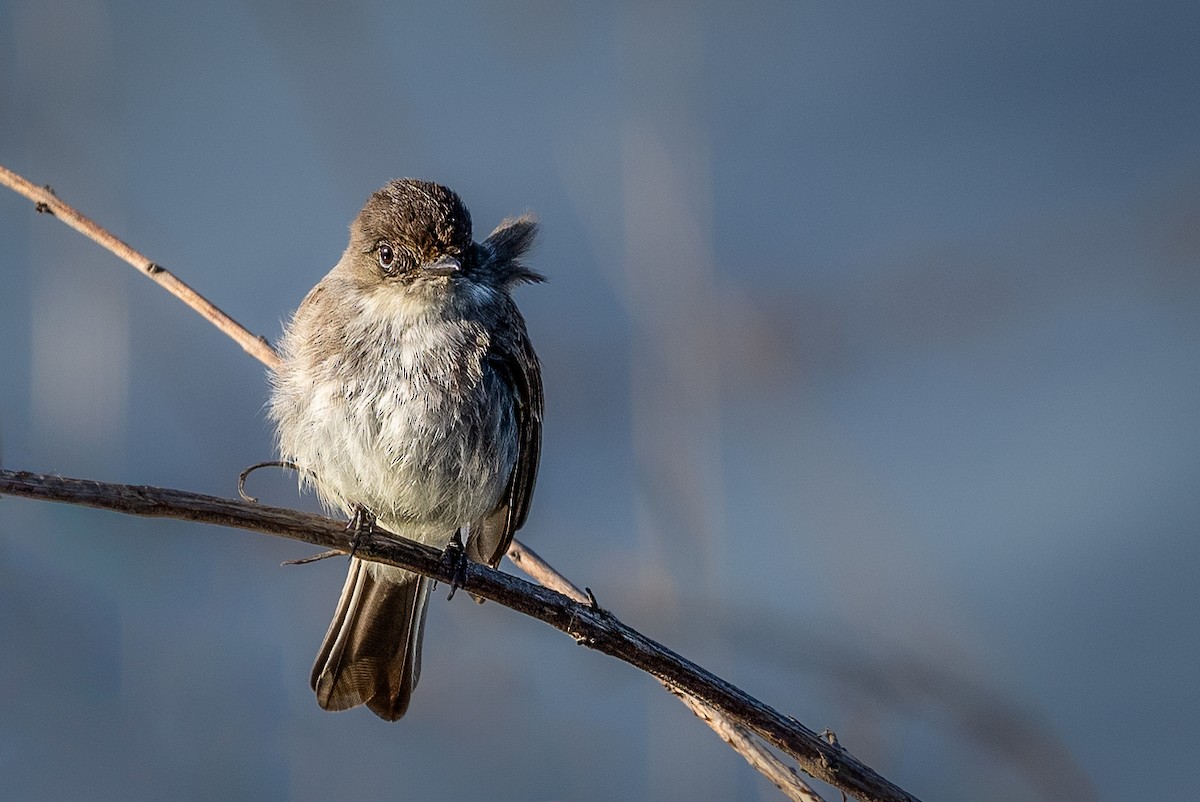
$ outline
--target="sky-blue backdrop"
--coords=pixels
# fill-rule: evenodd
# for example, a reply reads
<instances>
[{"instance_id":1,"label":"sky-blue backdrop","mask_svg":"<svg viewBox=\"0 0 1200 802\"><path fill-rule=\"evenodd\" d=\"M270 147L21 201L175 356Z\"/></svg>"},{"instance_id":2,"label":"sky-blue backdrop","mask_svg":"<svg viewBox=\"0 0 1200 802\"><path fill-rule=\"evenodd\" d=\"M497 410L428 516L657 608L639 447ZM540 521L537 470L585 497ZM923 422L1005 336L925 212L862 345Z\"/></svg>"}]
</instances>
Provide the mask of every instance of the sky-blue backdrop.
<instances>
[{"instance_id":1,"label":"sky-blue backdrop","mask_svg":"<svg viewBox=\"0 0 1200 802\"><path fill-rule=\"evenodd\" d=\"M1185 799L1200 749L1200 582L1200 7L1193 3L926 4L202 3L0 0L0 162L63 196L193 285L253 331L270 336L343 250L347 223L373 188L400 175L440 180L464 196L481 237L504 216L533 209L545 226L533 263L552 280L518 296L546 367L547 417L542 472L524 539L626 620L816 729L826 727L883 774L926 799ZM324 714L307 688L308 670L341 585L344 562L281 569L305 548L242 533L3 498L0 532L0 777L12 798L771 799L775 791L647 677L494 605L433 602L422 682L408 717L388 726L364 711ZM156 286L12 193L0 191L0 458L7 467L232 495L239 469L272 455L263 368ZM297 504L290 480L257 475L252 489L270 503Z\"/></svg>"}]
</instances>

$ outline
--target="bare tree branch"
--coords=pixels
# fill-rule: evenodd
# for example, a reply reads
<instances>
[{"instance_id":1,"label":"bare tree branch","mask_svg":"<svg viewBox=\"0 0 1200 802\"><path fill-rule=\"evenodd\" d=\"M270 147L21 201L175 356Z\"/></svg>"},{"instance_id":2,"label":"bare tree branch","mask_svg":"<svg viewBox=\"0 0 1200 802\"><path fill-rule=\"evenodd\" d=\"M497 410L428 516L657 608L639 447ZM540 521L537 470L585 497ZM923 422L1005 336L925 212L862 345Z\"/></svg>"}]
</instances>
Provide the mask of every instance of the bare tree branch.
<instances>
[{"instance_id":1,"label":"bare tree branch","mask_svg":"<svg viewBox=\"0 0 1200 802\"><path fill-rule=\"evenodd\" d=\"M361 535L354 547L356 557L414 571L449 584L457 576L461 588L472 595L493 601L544 622L570 635L577 643L627 662L739 723L795 759L807 773L864 802L916 802L916 798L886 780L843 749L692 662L620 622L612 613L593 603L579 603L555 591L476 563L468 563L465 571L444 561L438 550L379 531ZM114 484L0 469L0 494L75 504L141 516L174 518L243 529L279 536L349 553L352 539L343 522L308 513L170 489Z\"/></svg>"},{"instance_id":2,"label":"bare tree branch","mask_svg":"<svg viewBox=\"0 0 1200 802\"><path fill-rule=\"evenodd\" d=\"M278 365L279 358L267 339L251 333L182 281L58 198L49 187L39 187L0 164L0 182L33 201L38 212L50 213L146 274L237 342L247 352L272 370ZM796 773L761 744L743 722L725 717L720 708L690 695L686 687L654 673L670 692L679 698L727 743L792 799L807 802L820 802L820 798ZM582 593L533 552L514 539L508 553L513 562L539 581L580 602L586 601ZM810 769L798 755L759 732L765 738L797 759L803 769L815 777L825 778ZM94 504L106 508L129 512L134 510L106 504ZM181 513L172 517L205 520ZM811 732L789 718L792 723L810 736ZM89 503L73 498L60 500L76 503ZM833 781L834 786L854 795L840 784ZM152 515L158 513L140 511L135 514ZM274 508L256 507L259 511Z\"/></svg>"},{"instance_id":3,"label":"bare tree branch","mask_svg":"<svg viewBox=\"0 0 1200 802\"><path fill-rule=\"evenodd\" d=\"M791 799L801 802L822 802L822 798L788 765L767 749L757 737L742 725L727 718L715 709L660 678L660 683L712 729L732 748L744 757L749 764L765 776ZM590 604L595 600L558 572L531 549L515 540L506 555L512 562L541 585L556 591L581 604Z\"/></svg>"},{"instance_id":4,"label":"bare tree branch","mask_svg":"<svg viewBox=\"0 0 1200 802\"><path fill-rule=\"evenodd\" d=\"M49 187L40 187L0 165L0 183L33 201L38 212L51 214L133 266L186 304L236 342L248 353L270 368L276 367L279 359L267 340L251 333L177 277L116 237L98 224L58 198Z\"/></svg>"}]
</instances>

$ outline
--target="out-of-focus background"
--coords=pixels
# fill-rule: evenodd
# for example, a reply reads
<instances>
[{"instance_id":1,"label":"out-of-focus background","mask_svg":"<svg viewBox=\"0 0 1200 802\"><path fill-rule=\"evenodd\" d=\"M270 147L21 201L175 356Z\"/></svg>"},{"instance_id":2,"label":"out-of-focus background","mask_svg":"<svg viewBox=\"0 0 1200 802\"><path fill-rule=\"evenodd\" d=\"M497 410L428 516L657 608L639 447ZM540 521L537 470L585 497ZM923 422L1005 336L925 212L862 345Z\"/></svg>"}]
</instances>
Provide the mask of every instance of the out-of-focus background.
<instances>
[{"instance_id":1,"label":"out-of-focus background","mask_svg":"<svg viewBox=\"0 0 1200 802\"><path fill-rule=\"evenodd\" d=\"M518 295L544 363L547 409L542 471L524 540L626 620L817 730L829 726L852 752L913 793L929 799L1176 799L1195 791L1190 767L1200 750L1200 415L1200 8L1194 3L835 4L311 4L0 1L0 162L59 194L186 280L253 331L270 337L345 247L346 226L370 192L390 177L428 177L458 190L483 236L504 216L533 209L545 226L533 263L552 280ZM247 533L0 498L0 774L12 799L776 799L776 792L648 677L496 605L433 601L421 685L406 719L389 726L362 709L334 716L317 708L307 676L342 583L345 561L281 568L310 549ZM263 367L135 271L6 190L0 192L0 454L4 467L234 495L238 471L273 454ZM256 474L250 490L272 504L299 504L292 479Z\"/></svg>"}]
</instances>

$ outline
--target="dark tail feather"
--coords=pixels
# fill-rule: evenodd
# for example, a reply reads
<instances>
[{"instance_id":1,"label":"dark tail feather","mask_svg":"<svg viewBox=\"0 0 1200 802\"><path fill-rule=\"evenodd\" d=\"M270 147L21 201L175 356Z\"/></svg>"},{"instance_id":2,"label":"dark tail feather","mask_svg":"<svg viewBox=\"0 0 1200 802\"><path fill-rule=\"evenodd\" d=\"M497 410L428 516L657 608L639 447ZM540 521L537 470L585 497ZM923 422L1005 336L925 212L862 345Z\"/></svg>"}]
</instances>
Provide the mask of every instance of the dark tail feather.
<instances>
[{"instance_id":1,"label":"dark tail feather","mask_svg":"<svg viewBox=\"0 0 1200 802\"><path fill-rule=\"evenodd\" d=\"M321 707L327 710L344 710L363 704L385 720L394 721L403 716L419 677L422 638L431 581L414 573L368 564L354 558L333 619L314 665L311 682Z\"/></svg>"}]
</instances>

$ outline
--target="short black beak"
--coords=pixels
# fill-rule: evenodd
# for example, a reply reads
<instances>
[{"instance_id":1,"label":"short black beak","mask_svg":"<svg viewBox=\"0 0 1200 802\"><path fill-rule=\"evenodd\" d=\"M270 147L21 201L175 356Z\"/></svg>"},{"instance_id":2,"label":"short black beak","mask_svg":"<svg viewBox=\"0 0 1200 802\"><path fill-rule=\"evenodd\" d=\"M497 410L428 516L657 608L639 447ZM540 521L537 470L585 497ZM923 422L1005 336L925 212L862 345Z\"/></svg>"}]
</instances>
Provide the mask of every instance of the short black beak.
<instances>
[{"instance_id":1,"label":"short black beak","mask_svg":"<svg viewBox=\"0 0 1200 802\"><path fill-rule=\"evenodd\" d=\"M429 275L440 276L450 276L458 274L461 270L461 264L459 260L450 256L443 256L438 259L422 266L422 271Z\"/></svg>"}]
</instances>

